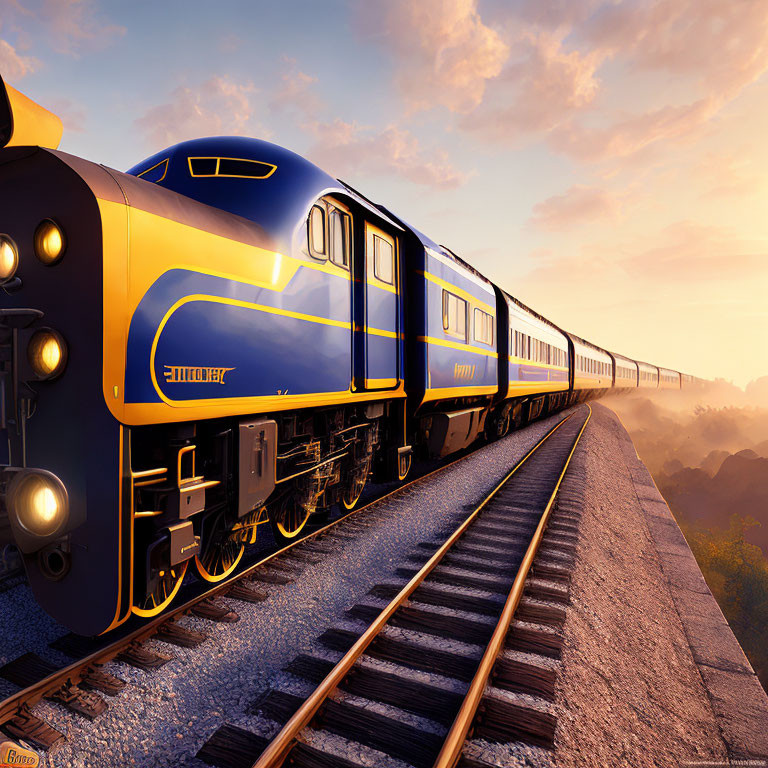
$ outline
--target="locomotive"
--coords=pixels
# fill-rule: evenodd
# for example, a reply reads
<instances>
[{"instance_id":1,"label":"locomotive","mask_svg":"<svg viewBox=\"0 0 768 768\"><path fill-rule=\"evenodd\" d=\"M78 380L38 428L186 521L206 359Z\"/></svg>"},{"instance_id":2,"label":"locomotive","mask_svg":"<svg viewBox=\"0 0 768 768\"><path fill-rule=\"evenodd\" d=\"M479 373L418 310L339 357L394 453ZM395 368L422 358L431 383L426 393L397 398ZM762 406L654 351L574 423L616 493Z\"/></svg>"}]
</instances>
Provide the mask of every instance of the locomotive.
<instances>
[{"instance_id":1,"label":"locomotive","mask_svg":"<svg viewBox=\"0 0 768 768\"><path fill-rule=\"evenodd\" d=\"M265 141L239 137L202 138L177 144L122 172L56 150L63 132L59 119L0 80L0 426L4 455L0 456L0 543L18 546L34 596L49 614L79 634L107 633L133 616L154 617L171 604L189 570L208 583L230 577L261 525L268 525L279 543L296 537L312 515L325 513L336 503L352 510L369 480L405 480L415 455L446 456L584 400L643 387L681 388L695 379L616 355L561 329L495 285L453 252L297 154Z\"/></svg>"}]
</instances>

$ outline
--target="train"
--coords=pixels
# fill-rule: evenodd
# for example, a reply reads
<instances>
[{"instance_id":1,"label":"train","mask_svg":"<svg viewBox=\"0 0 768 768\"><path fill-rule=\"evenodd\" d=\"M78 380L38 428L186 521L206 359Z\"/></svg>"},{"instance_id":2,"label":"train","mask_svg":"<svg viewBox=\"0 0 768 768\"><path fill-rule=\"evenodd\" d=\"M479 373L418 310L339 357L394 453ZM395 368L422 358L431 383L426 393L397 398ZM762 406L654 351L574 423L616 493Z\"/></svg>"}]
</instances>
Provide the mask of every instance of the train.
<instances>
[{"instance_id":1,"label":"train","mask_svg":"<svg viewBox=\"0 0 768 768\"><path fill-rule=\"evenodd\" d=\"M694 387L695 378L614 353L556 326L396 214L288 149L249 137L209 137L178 143L123 172L59 151L62 121L0 79L0 431L0 544L18 548L34 598L56 620L78 634L93 636L111 631L133 616L155 617L172 604L187 573L213 584L231 577L261 526L268 526L279 544L296 538L312 516L357 505L368 481L404 481L418 457L445 457L577 403L613 392Z\"/></svg>"}]
</instances>

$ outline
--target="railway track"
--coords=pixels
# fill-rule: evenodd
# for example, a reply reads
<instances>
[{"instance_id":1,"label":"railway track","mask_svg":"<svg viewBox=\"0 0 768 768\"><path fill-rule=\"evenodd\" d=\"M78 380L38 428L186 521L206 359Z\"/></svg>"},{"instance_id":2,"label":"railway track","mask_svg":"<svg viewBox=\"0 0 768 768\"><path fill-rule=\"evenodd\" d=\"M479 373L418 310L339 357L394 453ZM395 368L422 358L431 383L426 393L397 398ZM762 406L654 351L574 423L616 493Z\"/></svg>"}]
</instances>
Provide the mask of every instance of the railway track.
<instances>
[{"instance_id":1,"label":"railway track","mask_svg":"<svg viewBox=\"0 0 768 768\"><path fill-rule=\"evenodd\" d=\"M222 596L245 603L257 603L267 599L270 585L284 584L292 580L291 573L279 567L285 563L311 565L329 551L331 539L349 537L339 529L349 518L374 509L383 500L396 496L442 472L467 458L466 454L377 497L355 510L244 567L228 581L212 586L172 607L165 613L151 620L141 622L106 637L91 639L69 634L51 643L51 647L74 659L70 665L59 668L34 654L26 654L0 668L0 676L20 687L19 691L0 702L0 728L13 738L24 741L41 750L53 749L64 740L64 735L31 713L32 707L43 699L50 700L86 718L95 719L107 709L106 697L115 696L126 684L104 669L104 665L115 659L149 672L158 669L173 657L150 648L146 641L154 638L187 648L202 644L207 636L203 633L189 629L177 622L183 615L192 614L215 622L234 623L240 618L237 613L217 602L216 598Z\"/></svg>"},{"instance_id":2,"label":"railway track","mask_svg":"<svg viewBox=\"0 0 768 768\"><path fill-rule=\"evenodd\" d=\"M370 591L371 600L350 609L349 618L368 623L367 630L331 629L319 639L326 652L299 655L285 670L297 684L272 689L253 710L265 721L283 725L271 740L229 724L219 729L197 754L200 759L223 768L277 768L288 765L300 768L361 768L375 764L435 768L473 767L485 764L462 754L468 735L491 742L521 741L543 747L553 746L556 719L553 708L555 666L547 662L559 652L559 637L551 628L562 624L568 596L569 567L576 547L577 516L561 514L551 519L559 488L592 411L587 405L586 413L573 413L553 428L512 470L436 551L425 553L423 565L397 571L408 583L380 584ZM535 561L535 579L529 578Z\"/></svg>"}]
</instances>

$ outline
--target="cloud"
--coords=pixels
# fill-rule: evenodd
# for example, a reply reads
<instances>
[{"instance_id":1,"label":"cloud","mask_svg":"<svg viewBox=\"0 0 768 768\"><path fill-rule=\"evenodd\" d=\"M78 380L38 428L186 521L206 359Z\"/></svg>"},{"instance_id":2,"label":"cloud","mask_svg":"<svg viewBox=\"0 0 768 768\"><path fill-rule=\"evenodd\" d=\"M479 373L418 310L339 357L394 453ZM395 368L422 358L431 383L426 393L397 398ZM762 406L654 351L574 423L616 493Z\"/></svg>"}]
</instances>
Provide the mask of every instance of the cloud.
<instances>
[{"instance_id":1,"label":"cloud","mask_svg":"<svg viewBox=\"0 0 768 768\"><path fill-rule=\"evenodd\" d=\"M439 189L452 189L462 185L468 176L452 166L446 153L440 150L425 150L411 132L394 124L379 129L336 118L332 120L321 117L326 104L313 92L317 79L302 71L294 59L285 58L286 68L275 87L258 100L263 109L258 117L267 124L284 113L298 115L297 126L312 142L306 156L333 174L348 176L364 173L398 176L420 184ZM199 136L228 134L269 136L272 132L258 121L252 101L257 90L251 83L237 83L226 77L214 77L197 87L181 86L175 89L166 103L151 107L134 124L156 148Z\"/></svg>"},{"instance_id":2,"label":"cloud","mask_svg":"<svg viewBox=\"0 0 768 768\"><path fill-rule=\"evenodd\" d=\"M100 21L93 3L88 0L43 0L40 16L46 22L54 51L77 56L81 51L89 49L101 49L107 46L115 37L123 35L126 31L124 27Z\"/></svg>"},{"instance_id":3,"label":"cloud","mask_svg":"<svg viewBox=\"0 0 768 768\"><path fill-rule=\"evenodd\" d=\"M39 68L40 63L36 58L20 55L11 44L4 40L0 39L0 75L9 81L14 82L20 79Z\"/></svg>"},{"instance_id":4,"label":"cloud","mask_svg":"<svg viewBox=\"0 0 768 768\"><path fill-rule=\"evenodd\" d=\"M698 284L724 281L763 278L768 274L768 241L747 240L732 228L716 225L706 225L690 221L679 221L664 228L656 237L656 242L621 259L621 265L630 277L654 280L664 279L665 283L677 282L690 285L693 281Z\"/></svg>"},{"instance_id":5,"label":"cloud","mask_svg":"<svg viewBox=\"0 0 768 768\"><path fill-rule=\"evenodd\" d=\"M687 83L687 91L701 94L687 103L672 103L661 106L653 105L636 115L614 119L605 113L603 125L595 127L572 121L558 128L552 135L552 145L556 149L580 160L590 162L631 155L652 144L691 135L707 123L768 69L768 14L762 0L747 0L737 3L727 0L656 0L642 3L625 2L604 3L585 25L574 33L605 59L615 58L634 73L657 73Z\"/></svg>"},{"instance_id":6,"label":"cloud","mask_svg":"<svg viewBox=\"0 0 768 768\"><path fill-rule=\"evenodd\" d=\"M551 197L535 205L529 223L539 229L549 231L562 231L591 222L597 219L614 218L619 210L618 202L603 190L582 185L575 185L562 194Z\"/></svg>"},{"instance_id":7,"label":"cloud","mask_svg":"<svg viewBox=\"0 0 768 768\"><path fill-rule=\"evenodd\" d=\"M768 17L763 0L580 0L545 3L529 0L513 3L487 0L481 17L476 0L428 0L419 4L399 0L393 3L364 4L362 27L393 55L396 83L410 108L446 107L457 113L458 128L511 147L533 138L547 142L556 151L585 163L631 158L649 147L694 136L768 69ZM638 90L633 102L623 90L628 80Z\"/></svg>"},{"instance_id":8,"label":"cloud","mask_svg":"<svg viewBox=\"0 0 768 768\"><path fill-rule=\"evenodd\" d=\"M43 42L45 49L77 57L84 51L102 49L111 43L115 38L124 34L125 28L102 19L93 0L30 0L23 4L15 0L0 0L0 17L7 28L17 39L17 47L24 49Z\"/></svg>"},{"instance_id":9,"label":"cloud","mask_svg":"<svg viewBox=\"0 0 768 768\"><path fill-rule=\"evenodd\" d=\"M512 55L502 75L490 86L485 101L459 122L461 127L501 143L514 143L522 136L550 132L590 106L598 94L600 83L595 74L605 55L598 51L583 54L576 50L566 51L561 37L545 32L538 33L528 30L514 43Z\"/></svg>"},{"instance_id":10,"label":"cloud","mask_svg":"<svg viewBox=\"0 0 768 768\"><path fill-rule=\"evenodd\" d=\"M425 152L411 133L394 125L378 130L337 119L331 122L317 122L311 126L316 141L308 153L308 157L337 176L350 176L358 173L395 174L416 183L437 188L452 189L464 183L467 177L451 165L446 154L441 151Z\"/></svg>"},{"instance_id":11,"label":"cloud","mask_svg":"<svg viewBox=\"0 0 768 768\"><path fill-rule=\"evenodd\" d=\"M158 148L184 140L207 135L240 135L258 133L264 136L270 133L256 122L251 98L257 89L250 83L238 83L225 76L211 78L196 88L181 86L172 91L169 102L149 108L134 124Z\"/></svg>"},{"instance_id":12,"label":"cloud","mask_svg":"<svg viewBox=\"0 0 768 768\"><path fill-rule=\"evenodd\" d=\"M269 107L273 112L290 111L295 111L308 120L316 117L325 105L319 97L314 93L313 88L317 82L317 78L307 74L298 68L297 60L286 57L282 60L287 68L280 78L280 83L274 91L269 103Z\"/></svg>"},{"instance_id":13,"label":"cloud","mask_svg":"<svg viewBox=\"0 0 768 768\"><path fill-rule=\"evenodd\" d=\"M709 121L723 105L711 97L682 105L661 107L599 128L587 127L572 121L554 130L550 137L550 144L554 149L583 162L598 162L611 158L623 158L634 154L657 142L686 136Z\"/></svg>"},{"instance_id":14,"label":"cloud","mask_svg":"<svg viewBox=\"0 0 768 768\"><path fill-rule=\"evenodd\" d=\"M364 34L376 38L394 55L398 65L396 79L398 87L412 109L424 109L440 105L457 112L469 112L482 101L487 81L498 76L510 50L496 30L484 24L477 10L477 0L393 0L389 2L364 3L359 6L357 24Z\"/></svg>"}]
</instances>

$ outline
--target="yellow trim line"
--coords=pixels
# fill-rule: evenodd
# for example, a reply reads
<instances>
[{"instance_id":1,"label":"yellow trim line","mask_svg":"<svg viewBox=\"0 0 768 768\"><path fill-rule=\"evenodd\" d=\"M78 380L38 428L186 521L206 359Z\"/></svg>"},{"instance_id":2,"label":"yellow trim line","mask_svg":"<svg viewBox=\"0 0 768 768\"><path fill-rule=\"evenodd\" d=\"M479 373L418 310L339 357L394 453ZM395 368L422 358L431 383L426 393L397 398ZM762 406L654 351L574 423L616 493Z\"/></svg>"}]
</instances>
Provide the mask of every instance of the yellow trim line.
<instances>
[{"instance_id":1,"label":"yellow trim line","mask_svg":"<svg viewBox=\"0 0 768 768\"><path fill-rule=\"evenodd\" d=\"M427 280L455 294L468 301L471 305L486 309L492 317L496 317L496 307L488 304L473 294L429 272L425 271L417 270L417 274L424 276Z\"/></svg>"},{"instance_id":2,"label":"yellow trim line","mask_svg":"<svg viewBox=\"0 0 768 768\"><path fill-rule=\"evenodd\" d=\"M418 340L426 343L464 351L498 359L498 353L493 351L478 348L465 343L455 342L428 336L417 336Z\"/></svg>"},{"instance_id":3,"label":"yellow trim line","mask_svg":"<svg viewBox=\"0 0 768 768\"><path fill-rule=\"evenodd\" d=\"M153 385L159 397L168 405L189 405L199 401L175 401L170 399L163 393L158 384L155 373L155 358L158 343L163 330L168 321L175 311L185 304L196 301L200 301L230 305L297 319L351 330L352 326L350 322L339 321L268 306L220 297L195 294L183 298L176 302L166 313L158 327L152 344L150 358L150 373ZM225 398L229 400L242 398ZM215 402L222 402L220 399Z\"/></svg>"},{"instance_id":4,"label":"yellow trim line","mask_svg":"<svg viewBox=\"0 0 768 768\"><path fill-rule=\"evenodd\" d=\"M562 371L567 373L569 370L567 366L559 366L552 364L535 361L511 355L508 356L510 364L511 363L522 365L529 365L550 370Z\"/></svg>"}]
</instances>

